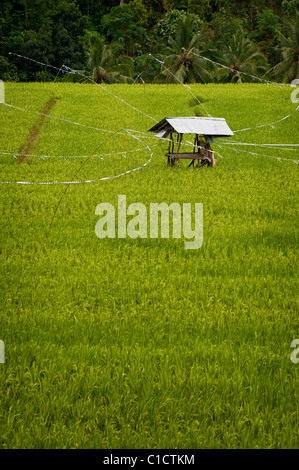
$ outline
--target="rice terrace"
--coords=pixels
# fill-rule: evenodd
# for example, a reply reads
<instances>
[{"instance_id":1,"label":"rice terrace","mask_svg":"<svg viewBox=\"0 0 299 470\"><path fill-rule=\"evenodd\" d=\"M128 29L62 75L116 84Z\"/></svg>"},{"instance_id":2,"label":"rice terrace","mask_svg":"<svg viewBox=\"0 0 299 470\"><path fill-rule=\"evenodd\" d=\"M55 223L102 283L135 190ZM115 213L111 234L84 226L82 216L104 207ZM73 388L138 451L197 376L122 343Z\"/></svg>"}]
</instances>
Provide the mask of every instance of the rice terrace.
<instances>
[{"instance_id":1,"label":"rice terrace","mask_svg":"<svg viewBox=\"0 0 299 470\"><path fill-rule=\"evenodd\" d=\"M0 168L1 212L1 300L0 337L1 417L0 448L96 448L113 449L298 448L298 354L296 340L299 336L297 281L298 191L298 102L290 97L296 88L271 83L215 84L124 84L102 85L87 83L46 82L24 83L6 82L1 102ZM117 221L119 196L125 197L127 224L131 224L141 205L149 216L150 204L190 204L193 230L196 204L203 204L203 242L197 249L186 249L182 239L174 234L174 216L170 215L169 236L150 236L151 224L142 227L135 219L133 236L120 235L116 223L114 236L97 236L95 227L104 214L95 211L99 204L108 203ZM208 116L225 119L234 136L217 138L209 144L216 164L197 167L182 159L167 166L170 139L147 132L165 117ZM185 133L179 151L189 152L202 146Z\"/></svg>"}]
</instances>

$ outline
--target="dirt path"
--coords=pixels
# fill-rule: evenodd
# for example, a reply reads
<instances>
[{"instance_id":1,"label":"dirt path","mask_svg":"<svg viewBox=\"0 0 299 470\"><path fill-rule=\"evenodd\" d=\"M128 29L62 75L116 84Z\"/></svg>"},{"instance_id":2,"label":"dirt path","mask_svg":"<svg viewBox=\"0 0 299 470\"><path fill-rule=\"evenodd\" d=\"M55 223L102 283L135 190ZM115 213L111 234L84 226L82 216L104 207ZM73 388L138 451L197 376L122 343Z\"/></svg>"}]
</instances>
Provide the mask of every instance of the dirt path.
<instances>
[{"instance_id":1,"label":"dirt path","mask_svg":"<svg viewBox=\"0 0 299 470\"><path fill-rule=\"evenodd\" d=\"M40 116L36 126L33 130L28 137L26 142L21 152L18 157L18 163L27 163L30 158L30 154L32 154L38 142L41 132L41 127L46 117L47 116ZM53 107L57 100L58 99L54 97L48 102L42 112L42 114L47 114L48 111Z\"/></svg>"}]
</instances>

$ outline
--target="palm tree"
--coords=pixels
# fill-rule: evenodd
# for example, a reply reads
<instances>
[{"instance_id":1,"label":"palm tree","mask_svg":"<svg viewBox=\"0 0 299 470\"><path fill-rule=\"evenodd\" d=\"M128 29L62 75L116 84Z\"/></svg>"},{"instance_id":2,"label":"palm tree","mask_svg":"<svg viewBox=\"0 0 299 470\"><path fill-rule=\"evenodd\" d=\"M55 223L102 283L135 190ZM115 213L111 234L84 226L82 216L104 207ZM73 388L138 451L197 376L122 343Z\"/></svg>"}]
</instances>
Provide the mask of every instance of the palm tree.
<instances>
[{"instance_id":1,"label":"palm tree","mask_svg":"<svg viewBox=\"0 0 299 470\"><path fill-rule=\"evenodd\" d=\"M287 35L282 34L281 32L277 31L281 42L281 52L282 58L281 62L274 66L271 70L273 73L273 77L282 77L283 83L289 83L293 80L299 78L299 19L291 22L289 21L286 23Z\"/></svg>"},{"instance_id":2,"label":"palm tree","mask_svg":"<svg viewBox=\"0 0 299 470\"><path fill-rule=\"evenodd\" d=\"M132 83L133 81L132 74L133 76L133 63L132 59L125 57L118 59L115 58L111 46L105 44L99 36L95 35L91 35L89 38L89 44L88 59L87 63L88 67L91 72L92 79L97 83Z\"/></svg>"},{"instance_id":3,"label":"palm tree","mask_svg":"<svg viewBox=\"0 0 299 470\"><path fill-rule=\"evenodd\" d=\"M207 31L203 30L195 35L193 31L194 21L192 17L185 16L178 22L174 38L170 38L166 50L166 56L164 60L165 69L161 72L164 77L166 77L166 83L177 83L178 81L182 83L188 83L205 82L211 79L210 73L207 69L207 63L197 55L201 52L206 42L208 34Z\"/></svg>"},{"instance_id":4,"label":"palm tree","mask_svg":"<svg viewBox=\"0 0 299 470\"><path fill-rule=\"evenodd\" d=\"M262 52L256 44L248 38L242 27L231 37L230 43L220 45L220 49L212 51L213 53L213 57L219 64L217 71L222 82L242 83L244 81L250 81L254 80L249 76L259 76L267 71L267 63L266 58ZM221 63L224 67L220 67ZM227 69L230 69L229 74Z\"/></svg>"}]
</instances>

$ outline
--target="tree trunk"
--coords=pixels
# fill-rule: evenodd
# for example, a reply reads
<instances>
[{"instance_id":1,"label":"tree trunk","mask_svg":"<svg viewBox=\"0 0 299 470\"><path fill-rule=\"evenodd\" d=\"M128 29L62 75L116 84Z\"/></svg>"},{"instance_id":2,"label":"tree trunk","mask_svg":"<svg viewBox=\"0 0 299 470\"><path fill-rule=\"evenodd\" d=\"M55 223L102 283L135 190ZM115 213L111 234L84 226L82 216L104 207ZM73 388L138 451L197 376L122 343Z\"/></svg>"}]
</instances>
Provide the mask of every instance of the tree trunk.
<instances>
[{"instance_id":1,"label":"tree trunk","mask_svg":"<svg viewBox=\"0 0 299 470\"><path fill-rule=\"evenodd\" d=\"M28 2L24 1L24 8L25 20L25 24L28 28L29 24L29 20L27 8L27 3Z\"/></svg>"},{"instance_id":2,"label":"tree trunk","mask_svg":"<svg viewBox=\"0 0 299 470\"><path fill-rule=\"evenodd\" d=\"M125 0L120 0L120 6L124 5L125 4Z\"/></svg>"}]
</instances>

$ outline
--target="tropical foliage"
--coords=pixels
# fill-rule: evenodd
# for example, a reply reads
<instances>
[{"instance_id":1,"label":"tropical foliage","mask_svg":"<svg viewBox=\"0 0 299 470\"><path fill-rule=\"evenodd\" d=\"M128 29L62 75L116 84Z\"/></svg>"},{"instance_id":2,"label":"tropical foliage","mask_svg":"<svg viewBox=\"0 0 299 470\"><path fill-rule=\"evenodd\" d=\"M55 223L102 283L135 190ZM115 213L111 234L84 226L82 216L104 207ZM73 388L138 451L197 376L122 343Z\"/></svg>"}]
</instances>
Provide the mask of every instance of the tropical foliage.
<instances>
[{"instance_id":1,"label":"tropical foliage","mask_svg":"<svg viewBox=\"0 0 299 470\"><path fill-rule=\"evenodd\" d=\"M194 20L187 16L179 21L175 33L175 37L169 39L168 46L166 50L167 54L164 61L165 68L163 67L162 75L165 75L167 83L175 83L178 81L184 83L188 83L205 82L210 81L210 75L207 69L206 62L198 56L205 44L207 36L207 32L202 30L196 34L193 34L193 27Z\"/></svg>"},{"instance_id":2,"label":"tropical foliage","mask_svg":"<svg viewBox=\"0 0 299 470\"><path fill-rule=\"evenodd\" d=\"M219 51L214 51L215 59L225 67L218 66L217 72L224 82L228 81L234 83L241 83L244 81L252 81L251 76L257 76L266 72L267 70L265 57L257 45L252 42L247 36L243 29L239 29L231 38L230 42L223 45Z\"/></svg>"},{"instance_id":3,"label":"tropical foliage","mask_svg":"<svg viewBox=\"0 0 299 470\"><path fill-rule=\"evenodd\" d=\"M296 22L286 22L286 32L285 34L278 32L281 43L281 60L274 68L274 77L281 77L284 83L289 83L293 80L299 78L299 18Z\"/></svg>"},{"instance_id":4,"label":"tropical foliage","mask_svg":"<svg viewBox=\"0 0 299 470\"><path fill-rule=\"evenodd\" d=\"M114 56L113 51L110 45L106 45L102 39L96 35L91 35L89 39L89 45L87 66L91 73L92 79L97 83L120 83L118 82L128 83L132 82L133 66L132 60L128 57L123 57L119 60Z\"/></svg>"},{"instance_id":5,"label":"tropical foliage","mask_svg":"<svg viewBox=\"0 0 299 470\"><path fill-rule=\"evenodd\" d=\"M244 80L239 71L245 71L261 77L268 70L278 80L288 82L298 75L298 0L277 0L270 2L263 0L184 0L101 0L58 0L54 3L43 0L2 0L0 15L0 78L15 81L53 81L56 75L55 69L43 68L34 62L28 62L17 56L9 56L9 51L58 68L65 64L76 70L84 70L99 81L114 82L125 81L131 78L135 81L141 76L148 82L157 81L209 82L226 81L239 82ZM234 70L228 74L211 67L211 63L204 62L196 55L198 51L205 51L211 60L217 56L227 67L234 66ZM171 72L159 68L148 55L153 52L163 60ZM102 44L96 39L90 41L91 35L101 38ZM96 60L95 46L99 51L101 58Z\"/></svg>"}]
</instances>

